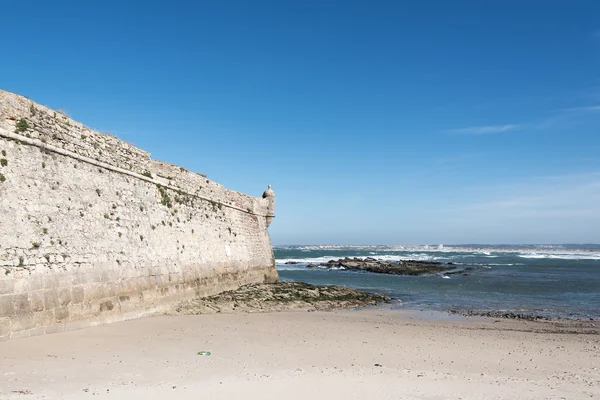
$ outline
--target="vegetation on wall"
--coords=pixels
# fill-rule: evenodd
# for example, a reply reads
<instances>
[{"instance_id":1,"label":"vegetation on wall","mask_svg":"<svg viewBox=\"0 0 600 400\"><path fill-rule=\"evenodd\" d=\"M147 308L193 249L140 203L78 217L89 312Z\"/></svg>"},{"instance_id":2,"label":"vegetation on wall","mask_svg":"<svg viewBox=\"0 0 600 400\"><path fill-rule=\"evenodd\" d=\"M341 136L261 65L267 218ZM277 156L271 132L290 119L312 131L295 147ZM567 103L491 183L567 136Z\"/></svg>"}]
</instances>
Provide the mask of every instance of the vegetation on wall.
<instances>
[{"instance_id":1,"label":"vegetation on wall","mask_svg":"<svg viewBox=\"0 0 600 400\"><path fill-rule=\"evenodd\" d=\"M22 118L17 122L15 132L17 133L21 133L26 131L31 128L30 127L29 123L23 118Z\"/></svg>"}]
</instances>

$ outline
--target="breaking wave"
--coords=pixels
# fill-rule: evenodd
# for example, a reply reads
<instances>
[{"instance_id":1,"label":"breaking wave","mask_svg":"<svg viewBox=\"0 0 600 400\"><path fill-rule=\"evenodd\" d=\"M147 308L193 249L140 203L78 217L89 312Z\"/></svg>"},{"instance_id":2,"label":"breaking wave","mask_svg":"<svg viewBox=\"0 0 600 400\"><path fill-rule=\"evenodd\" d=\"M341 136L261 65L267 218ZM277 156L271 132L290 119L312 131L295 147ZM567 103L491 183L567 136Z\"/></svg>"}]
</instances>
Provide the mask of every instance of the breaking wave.
<instances>
[{"instance_id":1,"label":"breaking wave","mask_svg":"<svg viewBox=\"0 0 600 400\"><path fill-rule=\"evenodd\" d=\"M588 254L582 253L523 253L518 255L518 256L522 258L535 259L554 259L577 260L600 260L600 253L592 253Z\"/></svg>"}]
</instances>

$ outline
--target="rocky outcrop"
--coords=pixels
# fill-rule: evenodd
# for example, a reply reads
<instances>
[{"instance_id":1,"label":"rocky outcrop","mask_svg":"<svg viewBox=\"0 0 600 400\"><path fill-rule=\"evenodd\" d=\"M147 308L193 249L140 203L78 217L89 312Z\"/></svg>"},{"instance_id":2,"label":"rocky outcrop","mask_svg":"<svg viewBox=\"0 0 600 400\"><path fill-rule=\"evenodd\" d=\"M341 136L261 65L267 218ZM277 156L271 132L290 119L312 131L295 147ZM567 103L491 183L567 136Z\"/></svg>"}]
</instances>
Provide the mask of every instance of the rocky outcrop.
<instances>
[{"instance_id":1,"label":"rocky outcrop","mask_svg":"<svg viewBox=\"0 0 600 400\"><path fill-rule=\"evenodd\" d=\"M387 297L382 295L367 293L348 288L336 286L315 286L298 282L280 282L282 283L246 285L236 290L222 293L214 296L182 302L171 314L203 314L241 312L266 312L292 310L306 310L310 311L323 310L350 309L368 306L372 306L382 303L392 301Z\"/></svg>"},{"instance_id":2,"label":"rocky outcrop","mask_svg":"<svg viewBox=\"0 0 600 400\"><path fill-rule=\"evenodd\" d=\"M331 260L325 263L315 264L308 264L308 268L324 267L329 268L343 268L347 270L365 271L377 273L396 275L417 275L434 274L454 270L454 266L450 263L445 263L429 261L405 260L398 262L383 261L374 259L369 257L364 259L356 258L347 258L336 260Z\"/></svg>"}]
</instances>

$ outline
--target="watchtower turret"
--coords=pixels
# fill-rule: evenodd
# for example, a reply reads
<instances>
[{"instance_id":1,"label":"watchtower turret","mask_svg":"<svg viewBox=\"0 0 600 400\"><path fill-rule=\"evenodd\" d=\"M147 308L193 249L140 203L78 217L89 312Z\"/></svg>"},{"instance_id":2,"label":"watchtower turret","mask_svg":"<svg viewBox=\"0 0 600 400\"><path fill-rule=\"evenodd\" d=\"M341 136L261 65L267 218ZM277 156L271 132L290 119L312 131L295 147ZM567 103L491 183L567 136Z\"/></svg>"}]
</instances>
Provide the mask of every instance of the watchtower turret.
<instances>
[{"instance_id":1,"label":"watchtower turret","mask_svg":"<svg viewBox=\"0 0 600 400\"><path fill-rule=\"evenodd\" d=\"M275 209L276 197L275 193L271 188L271 184L270 186L269 184L267 189L263 194L262 198L268 200L267 215L267 227L270 225L275 216Z\"/></svg>"}]
</instances>

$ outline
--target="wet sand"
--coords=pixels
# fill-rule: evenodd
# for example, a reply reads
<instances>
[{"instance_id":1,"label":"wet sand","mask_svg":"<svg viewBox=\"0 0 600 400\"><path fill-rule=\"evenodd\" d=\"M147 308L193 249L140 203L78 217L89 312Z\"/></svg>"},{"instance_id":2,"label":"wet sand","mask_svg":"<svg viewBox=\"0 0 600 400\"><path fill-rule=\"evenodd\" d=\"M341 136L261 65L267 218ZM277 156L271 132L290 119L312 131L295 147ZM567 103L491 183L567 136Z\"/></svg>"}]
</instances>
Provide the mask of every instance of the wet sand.
<instances>
[{"instance_id":1,"label":"wet sand","mask_svg":"<svg viewBox=\"0 0 600 400\"><path fill-rule=\"evenodd\" d=\"M597 327L556 327L545 322L500 321L478 318L448 317L432 314L370 309L359 311L322 312L289 312L254 314L226 314L153 317L57 334L0 342L0 399L83 399L90 398L125 399L325 399L581 399L600 398L600 335ZM198 351L212 351L210 356L197 355Z\"/></svg>"}]
</instances>

